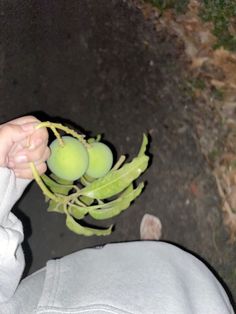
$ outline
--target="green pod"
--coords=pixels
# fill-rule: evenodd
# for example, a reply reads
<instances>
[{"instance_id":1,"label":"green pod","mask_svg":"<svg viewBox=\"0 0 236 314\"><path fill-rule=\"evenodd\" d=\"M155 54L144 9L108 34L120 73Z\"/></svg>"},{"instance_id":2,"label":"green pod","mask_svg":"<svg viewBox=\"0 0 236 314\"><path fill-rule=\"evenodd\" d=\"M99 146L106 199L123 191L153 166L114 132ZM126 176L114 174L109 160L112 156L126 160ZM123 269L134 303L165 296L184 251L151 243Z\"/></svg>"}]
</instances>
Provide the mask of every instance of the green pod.
<instances>
[{"instance_id":1,"label":"green pod","mask_svg":"<svg viewBox=\"0 0 236 314\"><path fill-rule=\"evenodd\" d=\"M129 163L127 163L120 168L115 170L112 170L105 176L92 182L92 183L85 187L80 191L80 195L87 196L94 199L106 199L118 194L128 187L128 186L144 172L148 166L149 158L145 153L146 147L148 142L147 137L144 133L142 144L137 157L136 157Z\"/></svg>"},{"instance_id":2,"label":"green pod","mask_svg":"<svg viewBox=\"0 0 236 314\"><path fill-rule=\"evenodd\" d=\"M132 185L128 187L120 198L113 202L110 202L114 204L107 204L108 206L104 208L100 209L93 209L89 210L89 215L90 213L91 217L97 220L109 219L118 215L129 207L131 203L135 198L139 196L143 188L144 184L142 182L134 191Z\"/></svg>"},{"instance_id":3,"label":"green pod","mask_svg":"<svg viewBox=\"0 0 236 314\"><path fill-rule=\"evenodd\" d=\"M113 225L106 229L99 229L86 227L82 226L77 222L75 220L68 212L66 215L66 224L69 229L73 232L79 235L90 236L96 235L97 236L103 236L110 235L112 231Z\"/></svg>"},{"instance_id":4,"label":"green pod","mask_svg":"<svg viewBox=\"0 0 236 314\"><path fill-rule=\"evenodd\" d=\"M106 176L95 181L80 191L80 195L87 196L94 199L106 199L116 195L121 192L130 185L133 181L139 177L142 172L144 172L148 165L148 160L149 160L148 156L144 155L139 157L134 158L131 162L126 164L118 170L113 170L109 172Z\"/></svg>"}]
</instances>

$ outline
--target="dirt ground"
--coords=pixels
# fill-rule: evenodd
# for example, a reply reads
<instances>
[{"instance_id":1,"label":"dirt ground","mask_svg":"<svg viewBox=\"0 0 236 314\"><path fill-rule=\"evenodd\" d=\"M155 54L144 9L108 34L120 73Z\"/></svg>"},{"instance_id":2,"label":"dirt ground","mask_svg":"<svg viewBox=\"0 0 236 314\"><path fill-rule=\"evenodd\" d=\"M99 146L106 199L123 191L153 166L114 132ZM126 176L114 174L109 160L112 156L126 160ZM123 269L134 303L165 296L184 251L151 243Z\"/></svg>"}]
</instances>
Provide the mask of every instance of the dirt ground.
<instances>
[{"instance_id":1,"label":"dirt ground","mask_svg":"<svg viewBox=\"0 0 236 314\"><path fill-rule=\"evenodd\" d=\"M143 176L147 184L144 192L127 211L112 220L117 226L111 236L86 238L75 235L66 228L64 216L48 212L41 192L34 181L29 187L23 197L15 207L15 213L23 220L26 236L24 244L27 260L26 275L44 266L48 259L62 256L83 248L113 242L134 240L139 238L139 226L144 213L157 215L161 221L163 229L162 240L177 244L201 258L216 274L222 281L232 298L236 298L236 256L235 243L229 243L229 235L222 221L221 201L214 177L201 151L195 125L196 117L201 109L186 88L186 61L183 43L174 35L163 30L156 31L152 20L145 19L141 11L134 2L117 0L101 0L96 2L92 0L64 2L65 1L22 1L21 3L2 1L1 12L4 21L0 51L1 82L0 119L1 123L21 115L32 113L42 120L54 120L70 123L87 134L104 134L104 139L113 145L118 155L125 153L132 157L137 153L144 132L149 132L151 140L149 151L152 161L148 170ZM110 221L102 223L109 225Z\"/></svg>"}]
</instances>

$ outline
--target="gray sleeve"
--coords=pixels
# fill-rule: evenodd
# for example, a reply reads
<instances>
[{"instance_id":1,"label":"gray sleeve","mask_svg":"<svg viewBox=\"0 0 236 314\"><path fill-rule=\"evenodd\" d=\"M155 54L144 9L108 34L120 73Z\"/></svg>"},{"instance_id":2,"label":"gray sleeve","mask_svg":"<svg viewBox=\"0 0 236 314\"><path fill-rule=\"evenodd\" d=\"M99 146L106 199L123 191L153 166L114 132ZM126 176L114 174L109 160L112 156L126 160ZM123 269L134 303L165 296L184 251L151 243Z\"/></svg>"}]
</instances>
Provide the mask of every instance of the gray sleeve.
<instances>
[{"instance_id":1,"label":"gray sleeve","mask_svg":"<svg viewBox=\"0 0 236 314\"><path fill-rule=\"evenodd\" d=\"M14 293L21 278L24 267L24 257L21 245L23 238L23 230L21 222L18 219L11 211L14 204L19 199L30 180L16 179L13 171L9 170L10 169L0 167L0 303L7 301Z\"/></svg>"}]
</instances>

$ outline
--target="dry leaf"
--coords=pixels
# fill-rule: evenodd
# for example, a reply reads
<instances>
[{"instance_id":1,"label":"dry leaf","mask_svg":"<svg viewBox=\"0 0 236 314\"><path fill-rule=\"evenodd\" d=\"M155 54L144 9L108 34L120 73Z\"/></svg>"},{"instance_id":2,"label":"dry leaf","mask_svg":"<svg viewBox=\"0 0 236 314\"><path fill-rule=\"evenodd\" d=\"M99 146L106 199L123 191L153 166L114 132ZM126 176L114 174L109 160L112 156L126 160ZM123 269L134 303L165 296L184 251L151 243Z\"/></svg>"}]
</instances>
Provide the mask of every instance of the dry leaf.
<instances>
[{"instance_id":1,"label":"dry leaf","mask_svg":"<svg viewBox=\"0 0 236 314\"><path fill-rule=\"evenodd\" d=\"M149 214L145 214L142 219L140 226L140 236L141 240L159 240L161 236L162 232L162 225L158 217Z\"/></svg>"}]
</instances>

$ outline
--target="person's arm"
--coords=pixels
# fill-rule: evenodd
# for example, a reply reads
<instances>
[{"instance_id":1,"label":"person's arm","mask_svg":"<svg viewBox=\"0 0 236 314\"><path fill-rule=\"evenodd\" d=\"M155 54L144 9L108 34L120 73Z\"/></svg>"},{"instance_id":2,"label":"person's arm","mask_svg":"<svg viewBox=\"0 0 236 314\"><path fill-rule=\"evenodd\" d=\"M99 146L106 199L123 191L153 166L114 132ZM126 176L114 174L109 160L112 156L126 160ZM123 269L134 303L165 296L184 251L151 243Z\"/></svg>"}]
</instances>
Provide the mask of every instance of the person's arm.
<instances>
[{"instance_id":1,"label":"person's arm","mask_svg":"<svg viewBox=\"0 0 236 314\"><path fill-rule=\"evenodd\" d=\"M20 118L4 124L0 125L0 304L9 300L15 291L21 278L24 268L24 257L21 244L24 238L22 224L11 211L12 207L22 194L25 188L32 178L32 174L29 166L29 162L34 162L40 174L46 171L46 166L45 161L49 155L49 150L47 146L48 135L45 129L35 131L34 127L39 121L33 117L29 116Z\"/></svg>"},{"instance_id":2,"label":"person's arm","mask_svg":"<svg viewBox=\"0 0 236 314\"><path fill-rule=\"evenodd\" d=\"M0 303L7 301L13 294L21 278L24 267L24 256L20 245L23 240L23 231L21 222L17 218L17 217L10 212L13 205L20 197L30 180L22 179L16 179L13 170L5 168L0 168L0 197L1 195L0 204Z\"/></svg>"}]
</instances>

